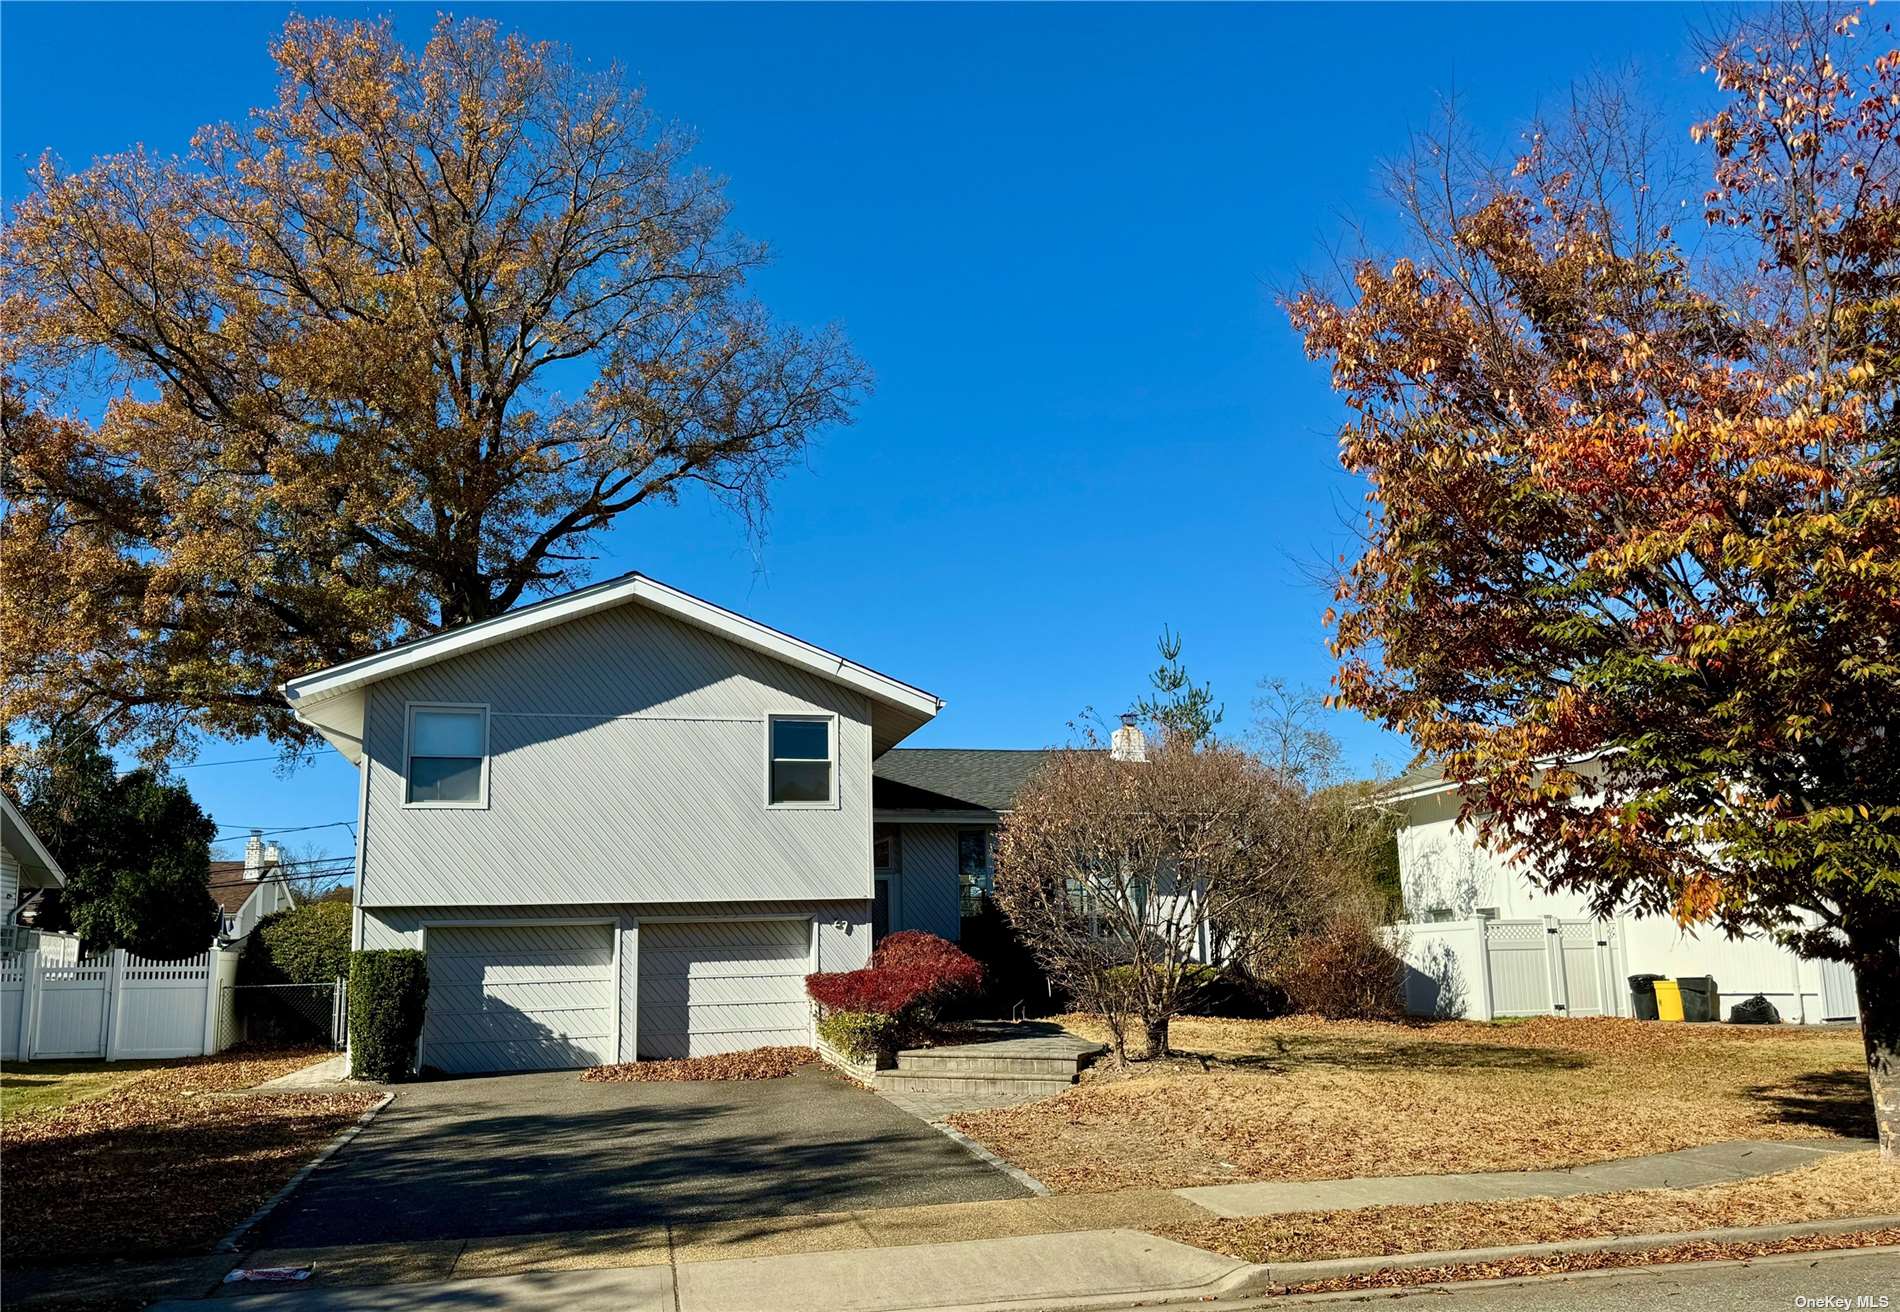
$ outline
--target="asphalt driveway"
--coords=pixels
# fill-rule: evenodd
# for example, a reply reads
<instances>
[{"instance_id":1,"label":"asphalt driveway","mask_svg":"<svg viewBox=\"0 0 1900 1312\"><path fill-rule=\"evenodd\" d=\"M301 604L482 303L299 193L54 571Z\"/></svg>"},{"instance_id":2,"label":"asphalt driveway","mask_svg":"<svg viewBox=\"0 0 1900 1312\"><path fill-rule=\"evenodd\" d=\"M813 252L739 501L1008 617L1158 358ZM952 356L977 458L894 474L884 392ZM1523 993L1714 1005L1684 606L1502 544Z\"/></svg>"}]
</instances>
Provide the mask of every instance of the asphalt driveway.
<instances>
[{"instance_id":1,"label":"asphalt driveway","mask_svg":"<svg viewBox=\"0 0 1900 1312\"><path fill-rule=\"evenodd\" d=\"M455 1079L404 1086L390 1106L278 1208L252 1238L260 1246L297 1248L345 1244L472 1238L1022 1197L1028 1190L919 1120L817 1067L763 1082L583 1083L573 1071Z\"/></svg>"}]
</instances>

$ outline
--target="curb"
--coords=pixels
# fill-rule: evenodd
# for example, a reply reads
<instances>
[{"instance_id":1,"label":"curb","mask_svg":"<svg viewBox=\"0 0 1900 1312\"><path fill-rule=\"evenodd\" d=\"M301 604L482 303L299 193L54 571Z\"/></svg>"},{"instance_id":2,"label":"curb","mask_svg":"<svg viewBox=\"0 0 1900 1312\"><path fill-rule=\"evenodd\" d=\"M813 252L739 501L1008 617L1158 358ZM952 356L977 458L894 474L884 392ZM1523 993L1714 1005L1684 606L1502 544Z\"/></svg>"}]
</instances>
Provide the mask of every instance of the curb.
<instances>
[{"instance_id":1,"label":"curb","mask_svg":"<svg viewBox=\"0 0 1900 1312\"><path fill-rule=\"evenodd\" d=\"M985 1163L1007 1175L1037 1196L1044 1197L1050 1196L1052 1192L1046 1185L1022 1169L1011 1164L943 1121L928 1120L924 1123L938 1131L969 1153Z\"/></svg>"},{"instance_id":2,"label":"curb","mask_svg":"<svg viewBox=\"0 0 1900 1312\"><path fill-rule=\"evenodd\" d=\"M1387 1270L1494 1263L1518 1258L1562 1256L1598 1252L1627 1252L1698 1242L1724 1243L1766 1241L1885 1228L1900 1227L1900 1217L1873 1216L1776 1225L1551 1242L1535 1244L1369 1257L1358 1257L1252 1266L1232 1278L1235 1282L1226 1293L1263 1292L1273 1287L1365 1275Z\"/></svg>"},{"instance_id":3,"label":"curb","mask_svg":"<svg viewBox=\"0 0 1900 1312\"><path fill-rule=\"evenodd\" d=\"M365 1129L374 1118L395 1099L396 1094L385 1092L377 1102L360 1114L356 1121L342 1130L309 1161L303 1166L271 1197L219 1241L212 1251L216 1253L239 1253L241 1242L249 1232L256 1228L303 1183L308 1176Z\"/></svg>"}]
</instances>

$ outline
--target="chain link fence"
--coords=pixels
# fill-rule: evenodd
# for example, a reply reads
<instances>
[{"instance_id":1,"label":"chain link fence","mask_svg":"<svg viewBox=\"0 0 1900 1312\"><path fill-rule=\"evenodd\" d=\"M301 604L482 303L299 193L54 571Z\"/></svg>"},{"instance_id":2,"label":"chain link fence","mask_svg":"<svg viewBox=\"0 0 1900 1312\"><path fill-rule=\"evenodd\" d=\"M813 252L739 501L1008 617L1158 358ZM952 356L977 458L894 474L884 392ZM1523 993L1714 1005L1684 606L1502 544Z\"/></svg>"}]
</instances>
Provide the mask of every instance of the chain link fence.
<instances>
[{"instance_id":1,"label":"chain link fence","mask_svg":"<svg viewBox=\"0 0 1900 1312\"><path fill-rule=\"evenodd\" d=\"M347 1021L347 982L340 979L332 983L310 984L258 984L226 986L231 1005L219 1008L222 1020L235 1028L235 1033L223 1036L228 1042L245 1041L277 1043L322 1043L339 1050L344 1046Z\"/></svg>"}]
</instances>

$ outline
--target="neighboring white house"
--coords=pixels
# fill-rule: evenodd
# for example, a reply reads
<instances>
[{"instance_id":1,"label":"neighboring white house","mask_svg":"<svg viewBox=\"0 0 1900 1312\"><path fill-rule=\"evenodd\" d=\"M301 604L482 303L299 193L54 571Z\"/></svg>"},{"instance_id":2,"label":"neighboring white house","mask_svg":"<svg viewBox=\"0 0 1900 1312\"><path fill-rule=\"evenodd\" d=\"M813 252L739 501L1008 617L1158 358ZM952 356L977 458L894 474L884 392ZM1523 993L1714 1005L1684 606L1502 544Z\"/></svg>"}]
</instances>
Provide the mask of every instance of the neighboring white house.
<instances>
[{"instance_id":1,"label":"neighboring white house","mask_svg":"<svg viewBox=\"0 0 1900 1312\"><path fill-rule=\"evenodd\" d=\"M1527 872L1481 844L1473 830L1460 824L1457 789L1430 766L1407 772L1382 797L1402 817L1397 842L1413 979L1407 995L1412 1010L1422 1013L1458 1011L1478 1018L1543 1011L1629 1015L1627 976L1641 972L1676 977L1710 976L1717 982L1723 1019L1733 1004L1759 993L1775 1005L1785 1021L1851 1020L1858 1015L1851 969L1839 963L1807 960L1763 938L1730 939L1713 927L1684 931L1669 917L1619 915L1609 922L1593 920L1586 899L1576 893L1543 891Z\"/></svg>"},{"instance_id":2,"label":"neighboring white house","mask_svg":"<svg viewBox=\"0 0 1900 1312\"><path fill-rule=\"evenodd\" d=\"M64 961L77 957L77 939L71 935L45 936L38 931L16 930L17 917L23 900L39 890L63 887L65 879L64 871L9 798L0 792L0 951L34 947L39 938L58 939L53 955ZM22 935L28 941L15 944Z\"/></svg>"},{"instance_id":3,"label":"neighboring white house","mask_svg":"<svg viewBox=\"0 0 1900 1312\"><path fill-rule=\"evenodd\" d=\"M942 708L935 695L635 573L291 681L283 690L295 713L360 769L353 941L361 948L416 947L426 952L431 983L419 1061L444 1071L530 1069L715 1053L812 1039L804 975L867 964L880 882L885 909L915 907L931 927L953 927L958 894L949 838L892 843L872 765ZM874 877L874 834L904 871L901 896ZM930 889L922 876L926 848L941 860L942 888ZM973 828L994 821L993 809L969 806Z\"/></svg>"},{"instance_id":4,"label":"neighboring white house","mask_svg":"<svg viewBox=\"0 0 1900 1312\"><path fill-rule=\"evenodd\" d=\"M283 872L279 845L263 843L260 830L253 830L247 841L243 859L239 861L213 861L210 866L210 892L219 906L220 920L217 936L227 940L244 938L264 917L296 905L291 883Z\"/></svg>"}]
</instances>

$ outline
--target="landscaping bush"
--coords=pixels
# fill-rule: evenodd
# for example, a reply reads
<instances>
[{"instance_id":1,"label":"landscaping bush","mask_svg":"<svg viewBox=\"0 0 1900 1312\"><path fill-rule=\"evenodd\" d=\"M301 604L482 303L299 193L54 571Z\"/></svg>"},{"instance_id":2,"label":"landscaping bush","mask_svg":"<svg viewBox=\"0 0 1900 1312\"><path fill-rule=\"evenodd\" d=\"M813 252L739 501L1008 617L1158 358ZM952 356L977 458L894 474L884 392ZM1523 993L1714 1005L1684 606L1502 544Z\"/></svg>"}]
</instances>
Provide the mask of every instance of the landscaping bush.
<instances>
[{"instance_id":1,"label":"landscaping bush","mask_svg":"<svg viewBox=\"0 0 1900 1312\"><path fill-rule=\"evenodd\" d=\"M406 1080L414 1071L428 993L426 957L420 950L361 950L350 953L349 1020L352 1077L387 1083Z\"/></svg>"},{"instance_id":2,"label":"landscaping bush","mask_svg":"<svg viewBox=\"0 0 1900 1312\"><path fill-rule=\"evenodd\" d=\"M933 997L945 997L955 993L979 991L983 983L983 968L968 954L940 937L919 931L904 931L886 936L875 949L872 960L872 969L900 972L923 983L928 994Z\"/></svg>"},{"instance_id":3,"label":"landscaping bush","mask_svg":"<svg viewBox=\"0 0 1900 1312\"><path fill-rule=\"evenodd\" d=\"M1316 930L1294 939L1274 981L1285 992L1290 1010L1315 1014L1330 1019L1400 1019L1404 1014L1402 995L1404 962L1375 923L1361 916L1348 914L1335 917Z\"/></svg>"},{"instance_id":4,"label":"landscaping bush","mask_svg":"<svg viewBox=\"0 0 1900 1312\"><path fill-rule=\"evenodd\" d=\"M872 1062L881 1054L890 1054L898 1045L898 1022L891 1016L859 1011L827 1011L820 1019L817 1026L819 1037L834 1050L854 1060Z\"/></svg>"},{"instance_id":5,"label":"landscaping bush","mask_svg":"<svg viewBox=\"0 0 1900 1312\"><path fill-rule=\"evenodd\" d=\"M237 994L249 1040L331 1042L334 998L329 988L293 987L331 985L348 973L352 907L346 902L312 902L265 916L245 939L238 971L239 985L272 985L268 988L241 988Z\"/></svg>"},{"instance_id":6,"label":"landscaping bush","mask_svg":"<svg viewBox=\"0 0 1900 1312\"><path fill-rule=\"evenodd\" d=\"M348 976L352 909L348 901L308 902L267 916L247 935L239 966L238 980L242 984L326 984Z\"/></svg>"},{"instance_id":7,"label":"landscaping bush","mask_svg":"<svg viewBox=\"0 0 1900 1312\"><path fill-rule=\"evenodd\" d=\"M996 1016L1015 1014L1018 1008L1032 1016L1057 1014L1071 1009L1073 1002L1066 991L1057 986L1017 936L991 898L985 895L977 912L961 918L959 946L976 960L985 974L982 993L955 1000L958 1009L969 1013Z\"/></svg>"},{"instance_id":8,"label":"landscaping bush","mask_svg":"<svg viewBox=\"0 0 1900 1312\"><path fill-rule=\"evenodd\" d=\"M1182 968L1180 982L1186 999L1182 1014L1216 1017L1252 1019L1267 1018L1277 1013L1275 990L1259 982L1238 968L1225 968L1196 963ZM1119 966L1107 972L1108 984L1126 989L1133 981L1133 966Z\"/></svg>"},{"instance_id":9,"label":"landscaping bush","mask_svg":"<svg viewBox=\"0 0 1900 1312\"><path fill-rule=\"evenodd\" d=\"M871 966L857 971L816 973L807 977L807 993L821 1008L820 1034L826 1034L825 1024L836 1016L876 1017L882 1020L870 1052L890 1052L930 1025L940 1004L961 993L981 989L983 969L972 957L939 937L911 930L887 936L874 952ZM839 1022L839 1032L858 1044L855 1048L826 1038L837 1050L865 1059L864 1022Z\"/></svg>"}]
</instances>

